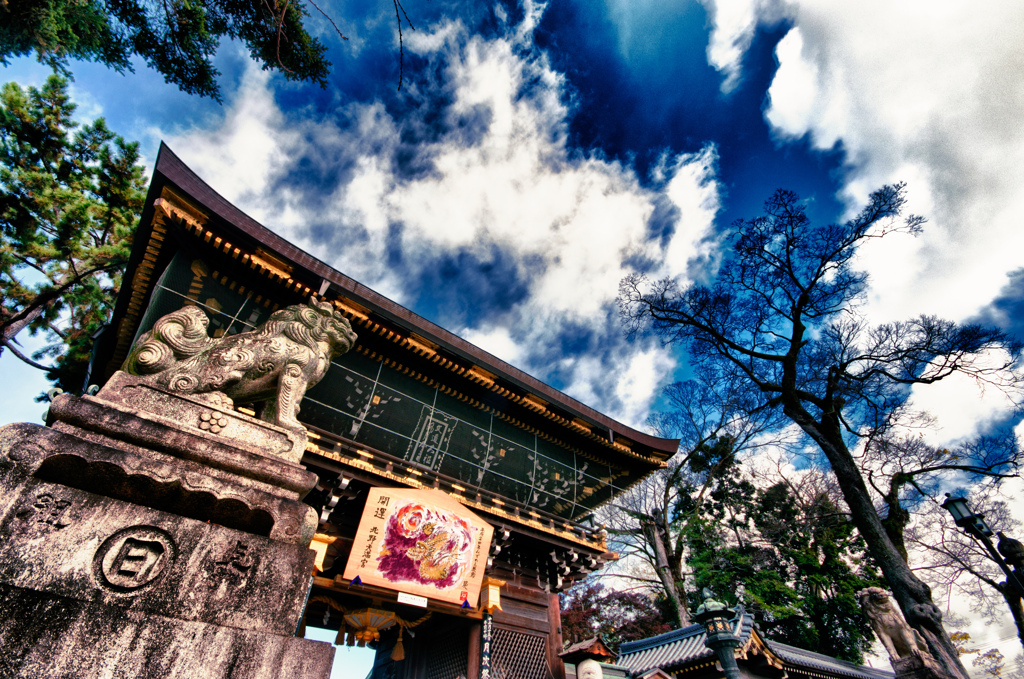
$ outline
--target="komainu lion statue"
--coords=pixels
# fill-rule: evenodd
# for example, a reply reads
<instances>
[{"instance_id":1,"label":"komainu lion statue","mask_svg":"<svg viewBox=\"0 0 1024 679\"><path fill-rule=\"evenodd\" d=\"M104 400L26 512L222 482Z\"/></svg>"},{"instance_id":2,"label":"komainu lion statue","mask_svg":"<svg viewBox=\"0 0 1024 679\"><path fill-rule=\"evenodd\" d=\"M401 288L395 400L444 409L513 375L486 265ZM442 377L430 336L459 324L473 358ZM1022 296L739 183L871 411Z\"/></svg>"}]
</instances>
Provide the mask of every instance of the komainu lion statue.
<instances>
[{"instance_id":1,"label":"komainu lion statue","mask_svg":"<svg viewBox=\"0 0 1024 679\"><path fill-rule=\"evenodd\" d=\"M903 620L893 607L889 598L891 594L880 587L870 587L857 592L862 609L868 617L873 630L893 660L916 655L930 656L926 643L920 634Z\"/></svg>"},{"instance_id":2,"label":"komainu lion statue","mask_svg":"<svg viewBox=\"0 0 1024 679\"><path fill-rule=\"evenodd\" d=\"M150 332L144 333L131 351L122 368L126 373L144 377L143 382L178 394L203 395L211 402L223 407L233 407L234 403L262 404L260 418L290 430L305 430L295 416L307 388L316 384L326 373L332 357L347 352L357 339L347 319L328 304L311 300L307 305L294 305L275 312L260 326L251 331L214 339L207 335L208 317L198 306L188 306L159 318Z\"/></svg>"}]
</instances>

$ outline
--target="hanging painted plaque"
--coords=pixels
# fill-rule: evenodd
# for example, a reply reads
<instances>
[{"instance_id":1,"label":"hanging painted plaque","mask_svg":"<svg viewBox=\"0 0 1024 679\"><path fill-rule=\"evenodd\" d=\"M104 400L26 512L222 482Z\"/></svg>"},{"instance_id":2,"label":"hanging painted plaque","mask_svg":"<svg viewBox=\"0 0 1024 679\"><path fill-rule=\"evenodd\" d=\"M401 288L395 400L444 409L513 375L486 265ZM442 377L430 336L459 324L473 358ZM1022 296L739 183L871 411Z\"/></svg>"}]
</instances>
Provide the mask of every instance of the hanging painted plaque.
<instances>
[{"instance_id":1,"label":"hanging painted plaque","mask_svg":"<svg viewBox=\"0 0 1024 679\"><path fill-rule=\"evenodd\" d=\"M493 527L442 491L399 488L370 488L369 493L343 577L350 580L358 576L363 584L378 586L476 609L493 531Z\"/></svg>"}]
</instances>

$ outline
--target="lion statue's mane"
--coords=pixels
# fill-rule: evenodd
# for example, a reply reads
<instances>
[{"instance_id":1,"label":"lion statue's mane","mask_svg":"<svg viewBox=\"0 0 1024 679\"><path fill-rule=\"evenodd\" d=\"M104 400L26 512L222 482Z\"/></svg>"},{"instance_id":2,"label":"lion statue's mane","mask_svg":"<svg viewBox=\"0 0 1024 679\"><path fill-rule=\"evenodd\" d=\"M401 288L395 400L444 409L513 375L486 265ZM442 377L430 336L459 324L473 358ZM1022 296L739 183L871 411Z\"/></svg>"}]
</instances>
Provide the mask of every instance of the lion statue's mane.
<instances>
[{"instance_id":1,"label":"lion statue's mane","mask_svg":"<svg viewBox=\"0 0 1024 679\"><path fill-rule=\"evenodd\" d=\"M357 339L347 319L329 303L312 300L306 305L293 305L275 312L254 330L214 339L207 335L209 319L199 306L188 306L159 318L151 330L141 336L122 366L124 372L143 377L142 382L179 394L202 395L207 400L223 407L232 407L236 402L261 406L261 419L288 429L305 430L296 417L300 402L307 388L316 384L326 373L332 357L347 352Z\"/></svg>"}]
</instances>

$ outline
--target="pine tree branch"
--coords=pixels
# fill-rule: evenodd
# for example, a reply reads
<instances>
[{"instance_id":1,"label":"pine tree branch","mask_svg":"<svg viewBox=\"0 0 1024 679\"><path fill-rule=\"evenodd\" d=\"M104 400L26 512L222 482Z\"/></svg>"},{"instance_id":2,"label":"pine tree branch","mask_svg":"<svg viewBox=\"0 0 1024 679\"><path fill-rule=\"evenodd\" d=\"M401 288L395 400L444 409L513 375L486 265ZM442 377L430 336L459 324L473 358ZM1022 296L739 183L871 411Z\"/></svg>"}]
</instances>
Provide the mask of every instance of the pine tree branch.
<instances>
[{"instance_id":1,"label":"pine tree branch","mask_svg":"<svg viewBox=\"0 0 1024 679\"><path fill-rule=\"evenodd\" d=\"M0 338L0 354L5 346L11 353L25 363L33 367L43 371L48 371L52 370L52 366L48 366L38 363L22 353L13 343L5 339Z\"/></svg>"},{"instance_id":2,"label":"pine tree branch","mask_svg":"<svg viewBox=\"0 0 1024 679\"><path fill-rule=\"evenodd\" d=\"M60 285L40 293L37 297L20 311L12 316L0 326L0 337L5 342L12 339L33 321L41 315L47 306L53 302L70 289L92 275L118 269L125 263L118 260L102 266L92 268L74 276Z\"/></svg>"}]
</instances>

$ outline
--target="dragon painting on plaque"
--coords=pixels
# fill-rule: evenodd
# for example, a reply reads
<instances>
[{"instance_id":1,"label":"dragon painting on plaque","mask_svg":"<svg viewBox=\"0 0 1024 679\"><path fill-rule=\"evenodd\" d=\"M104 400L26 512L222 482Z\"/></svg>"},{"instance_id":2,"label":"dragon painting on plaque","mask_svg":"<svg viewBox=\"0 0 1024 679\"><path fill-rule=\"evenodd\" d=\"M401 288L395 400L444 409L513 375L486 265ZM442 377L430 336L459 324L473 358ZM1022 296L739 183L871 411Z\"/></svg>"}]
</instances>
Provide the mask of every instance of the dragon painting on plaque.
<instances>
[{"instance_id":1,"label":"dragon painting on plaque","mask_svg":"<svg viewBox=\"0 0 1024 679\"><path fill-rule=\"evenodd\" d=\"M358 577L361 583L471 608L476 608L487 562L493 527L441 490L375 487L370 489L343 577L351 582Z\"/></svg>"},{"instance_id":2,"label":"dragon painting on plaque","mask_svg":"<svg viewBox=\"0 0 1024 679\"><path fill-rule=\"evenodd\" d=\"M473 529L466 521L445 510L415 502L408 502L395 508L388 520L377 560L378 570L382 576L394 582L409 581L424 585L432 585L440 589L451 587L463 576L472 559Z\"/></svg>"}]
</instances>

